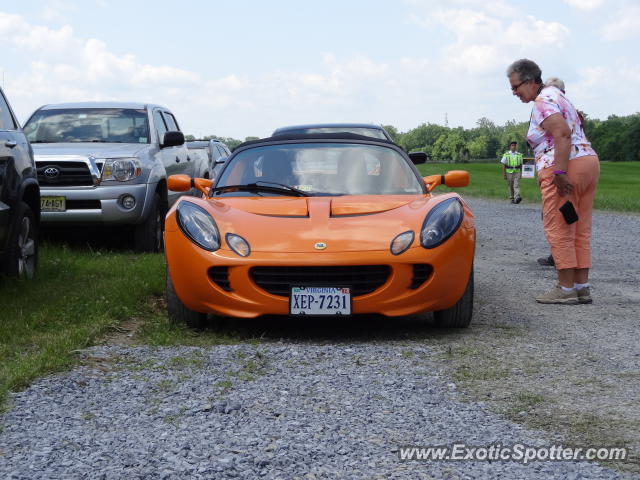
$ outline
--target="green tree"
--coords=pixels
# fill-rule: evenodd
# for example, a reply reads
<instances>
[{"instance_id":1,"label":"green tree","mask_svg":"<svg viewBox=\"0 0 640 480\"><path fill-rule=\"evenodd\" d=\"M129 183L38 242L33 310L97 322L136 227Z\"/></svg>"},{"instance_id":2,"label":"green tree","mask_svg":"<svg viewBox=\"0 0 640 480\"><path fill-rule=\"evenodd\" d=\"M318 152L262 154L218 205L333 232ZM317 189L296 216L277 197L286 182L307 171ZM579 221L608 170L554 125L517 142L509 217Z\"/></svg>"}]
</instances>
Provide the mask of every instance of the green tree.
<instances>
[{"instance_id":1,"label":"green tree","mask_svg":"<svg viewBox=\"0 0 640 480\"><path fill-rule=\"evenodd\" d=\"M399 143L398 142L400 138L400 134L397 129L394 126L390 125L382 125L382 126L387 132L395 143Z\"/></svg>"},{"instance_id":2,"label":"green tree","mask_svg":"<svg viewBox=\"0 0 640 480\"><path fill-rule=\"evenodd\" d=\"M474 159L488 158L488 154L489 140L486 135L479 135L468 142L467 146L468 148L470 157Z\"/></svg>"}]
</instances>

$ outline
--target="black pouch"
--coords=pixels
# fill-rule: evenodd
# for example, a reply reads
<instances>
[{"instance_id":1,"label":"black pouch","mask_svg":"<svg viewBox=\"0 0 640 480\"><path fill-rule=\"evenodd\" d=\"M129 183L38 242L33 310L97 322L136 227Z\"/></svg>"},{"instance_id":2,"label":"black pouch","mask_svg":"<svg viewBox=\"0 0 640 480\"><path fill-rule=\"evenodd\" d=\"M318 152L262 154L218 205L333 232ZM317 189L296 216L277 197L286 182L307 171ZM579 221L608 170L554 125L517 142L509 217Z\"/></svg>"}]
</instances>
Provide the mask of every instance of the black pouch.
<instances>
[{"instance_id":1,"label":"black pouch","mask_svg":"<svg viewBox=\"0 0 640 480\"><path fill-rule=\"evenodd\" d=\"M571 224L579 220L579 218L575 209L573 205L569 200L562 205L559 209L563 216L566 223Z\"/></svg>"}]
</instances>

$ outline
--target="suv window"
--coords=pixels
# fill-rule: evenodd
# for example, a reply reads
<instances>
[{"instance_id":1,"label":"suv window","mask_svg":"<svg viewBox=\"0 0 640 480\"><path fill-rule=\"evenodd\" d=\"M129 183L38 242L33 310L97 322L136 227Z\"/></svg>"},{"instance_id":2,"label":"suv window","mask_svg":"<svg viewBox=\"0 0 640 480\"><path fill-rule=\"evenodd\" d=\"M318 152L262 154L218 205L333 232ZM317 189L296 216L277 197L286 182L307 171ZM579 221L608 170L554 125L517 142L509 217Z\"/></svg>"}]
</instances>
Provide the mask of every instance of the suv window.
<instances>
[{"instance_id":1,"label":"suv window","mask_svg":"<svg viewBox=\"0 0 640 480\"><path fill-rule=\"evenodd\" d=\"M13 130L17 128L10 110L7 103L2 94L0 94L0 129L7 130Z\"/></svg>"},{"instance_id":2,"label":"suv window","mask_svg":"<svg viewBox=\"0 0 640 480\"><path fill-rule=\"evenodd\" d=\"M217 148L219 152L219 157L217 158L223 157L227 157L228 155L224 149L221 145L217 145Z\"/></svg>"},{"instance_id":3,"label":"suv window","mask_svg":"<svg viewBox=\"0 0 640 480\"><path fill-rule=\"evenodd\" d=\"M178 131L180 130L178 126L174 116L171 114L167 112L163 112L164 117L166 121L167 126L170 131Z\"/></svg>"},{"instance_id":4,"label":"suv window","mask_svg":"<svg viewBox=\"0 0 640 480\"><path fill-rule=\"evenodd\" d=\"M168 130L162 115L161 111L156 110L153 115L154 119L154 123L156 128L157 133L159 142L163 142L164 135Z\"/></svg>"}]
</instances>

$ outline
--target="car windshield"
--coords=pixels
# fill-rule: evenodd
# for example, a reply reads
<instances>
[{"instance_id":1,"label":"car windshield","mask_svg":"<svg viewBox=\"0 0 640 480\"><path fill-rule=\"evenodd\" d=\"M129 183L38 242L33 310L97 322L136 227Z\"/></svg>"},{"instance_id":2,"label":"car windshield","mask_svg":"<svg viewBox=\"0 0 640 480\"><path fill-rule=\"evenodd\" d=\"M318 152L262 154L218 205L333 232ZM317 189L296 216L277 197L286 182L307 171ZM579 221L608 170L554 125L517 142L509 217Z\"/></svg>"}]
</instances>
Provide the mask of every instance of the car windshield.
<instances>
[{"instance_id":1,"label":"car windshield","mask_svg":"<svg viewBox=\"0 0 640 480\"><path fill-rule=\"evenodd\" d=\"M379 129L363 127L311 127L307 128L295 128L278 130L276 134L279 135L288 134L305 134L328 133L349 133L380 139L388 140L383 131Z\"/></svg>"},{"instance_id":2,"label":"car windshield","mask_svg":"<svg viewBox=\"0 0 640 480\"><path fill-rule=\"evenodd\" d=\"M252 196L257 195L291 195L284 188L280 193L249 189L220 189L220 187L259 184L276 184L290 186L312 195L370 195L383 194L388 195L419 194L424 192L423 184L406 159L397 151L391 148L372 145L333 143L311 143L307 144L287 144L260 146L241 151L231 158L216 183L214 195Z\"/></svg>"},{"instance_id":3,"label":"car windshield","mask_svg":"<svg viewBox=\"0 0 640 480\"><path fill-rule=\"evenodd\" d=\"M149 129L146 110L140 109L105 108L70 108L66 109L50 109L37 111L28 121L24 127L24 131L30 143L89 142L120 143L149 143Z\"/></svg>"}]
</instances>

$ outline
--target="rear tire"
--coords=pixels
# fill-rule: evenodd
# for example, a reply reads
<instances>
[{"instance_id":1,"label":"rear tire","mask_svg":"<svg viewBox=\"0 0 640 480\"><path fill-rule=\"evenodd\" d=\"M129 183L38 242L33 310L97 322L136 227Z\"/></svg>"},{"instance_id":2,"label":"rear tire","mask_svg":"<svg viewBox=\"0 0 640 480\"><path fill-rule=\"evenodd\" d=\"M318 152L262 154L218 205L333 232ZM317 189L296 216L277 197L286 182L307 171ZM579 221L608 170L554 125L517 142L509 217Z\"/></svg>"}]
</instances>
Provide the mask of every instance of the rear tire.
<instances>
[{"instance_id":1,"label":"rear tire","mask_svg":"<svg viewBox=\"0 0 640 480\"><path fill-rule=\"evenodd\" d=\"M17 202L13 221L11 222L8 241L4 259L2 259L1 272L8 276L28 280L34 277L37 264L38 252L38 243L37 224L34 214L29 206L24 202Z\"/></svg>"},{"instance_id":2,"label":"rear tire","mask_svg":"<svg viewBox=\"0 0 640 480\"><path fill-rule=\"evenodd\" d=\"M166 269L166 298L169 321L173 324L186 324L188 327L196 329L202 329L206 324L207 315L204 313L196 312L186 307L181 301L177 295L170 275L168 267Z\"/></svg>"},{"instance_id":3,"label":"rear tire","mask_svg":"<svg viewBox=\"0 0 640 480\"><path fill-rule=\"evenodd\" d=\"M134 249L139 252L158 253L163 251L163 246L164 220L165 210L159 194L155 192L153 203L148 218L141 224L135 226L134 235Z\"/></svg>"},{"instance_id":4,"label":"rear tire","mask_svg":"<svg viewBox=\"0 0 640 480\"><path fill-rule=\"evenodd\" d=\"M464 328L468 327L472 319L473 307L474 281L474 272L472 267L466 288L460 300L454 305L447 309L433 312L436 325L441 328Z\"/></svg>"}]
</instances>

